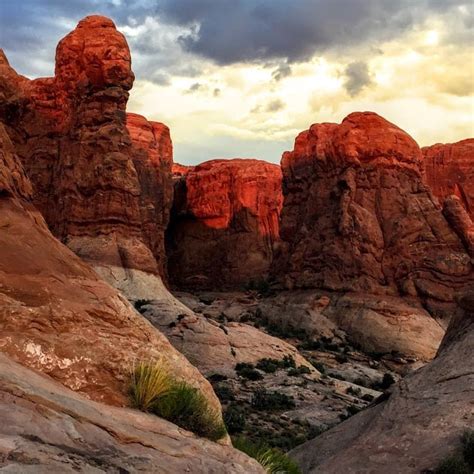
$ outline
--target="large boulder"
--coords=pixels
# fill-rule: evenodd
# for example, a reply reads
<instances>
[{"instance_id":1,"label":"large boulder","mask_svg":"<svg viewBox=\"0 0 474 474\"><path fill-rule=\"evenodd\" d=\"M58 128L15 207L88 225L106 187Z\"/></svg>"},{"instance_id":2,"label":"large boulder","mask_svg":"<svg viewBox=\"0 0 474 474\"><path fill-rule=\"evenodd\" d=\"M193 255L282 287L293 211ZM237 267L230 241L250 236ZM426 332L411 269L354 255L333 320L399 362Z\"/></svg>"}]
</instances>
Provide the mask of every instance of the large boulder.
<instances>
[{"instance_id":1,"label":"large boulder","mask_svg":"<svg viewBox=\"0 0 474 474\"><path fill-rule=\"evenodd\" d=\"M266 279L273 256L274 245L279 239L279 216L282 200L280 166L253 159L232 159L227 160L212 160L185 170L176 170L182 177L175 182L175 200L167 236L170 280L178 287L211 289L242 286L253 280Z\"/></svg>"},{"instance_id":2,"label":"large boulder","mask_svg":"<svg viewBox=\"0 0 474 474\"><path fill-rule=\"evenodd\" d=\"M289 288L316 288L338 291L353 291L378 295L407 296L418 298L438 317L446 316L452 308L452 302L456 291L473 279L473 266L465 244L452 227L422 179L421 167L422 153L415 141L402 130L374 113L352 113L339 124L315 124L296 138L294 150L283 155L282 162L284 202L281 217L280 233L282 244L273 266L273 274L281 284Z\"/></svg>"},{"instance_id":3,"label":"large boulder","mask_svg":"<svg viewBox=\"0 0 474 474\"><path fill-rule=\"evenodd\" d=\"M472 368L474 341L474 294L472 290L460 300L461 308L454 315L437 357L423 368L407 376L392 389L386 400L375 405L316 438L294 449L291 453L305 473L361 473L374 474L382 472L389 474L431 472L443 458L451 455L459 449L461 434L474 426L474 413L472 405L474 398L474 373Z\"/></svg>"}]
</instances>

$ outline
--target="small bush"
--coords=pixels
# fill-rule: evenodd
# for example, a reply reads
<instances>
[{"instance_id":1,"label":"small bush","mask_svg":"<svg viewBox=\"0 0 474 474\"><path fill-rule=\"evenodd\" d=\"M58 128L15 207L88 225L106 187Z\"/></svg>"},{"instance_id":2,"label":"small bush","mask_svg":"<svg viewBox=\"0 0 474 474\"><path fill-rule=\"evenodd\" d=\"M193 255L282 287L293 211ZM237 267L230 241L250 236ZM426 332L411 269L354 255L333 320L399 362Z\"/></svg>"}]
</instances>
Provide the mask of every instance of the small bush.
<instances>
[{"instance_id":1,"label":"small bush","mask_svg":"<svg viewBox=\"0 0 474 474\"><path fill-rule=\"evenodd\" d=\"M359 388L355 388L351 386L347 388L346 393L352 395L352 396L360 398L361 396L361 391Z\"/></svg>"},{"instance_id":2,"label":"small bush","mask_svg":"<svg viewBox=\"0 0 474 474\"><path fill-rule=\"evenodd\" d=\"M302 474L297 464L285 454L279 450L270 448L268 445L260 443L260 444L252 442L244 438L240 437L233 440L234 447L245 453L259 462L268 474Z\"/></svg>"},{"instance_id":3,"label":"small bush","mask_svg":"<svg viewBox=\"0 0 474 474\"><path fill-rule=\"evenodd\" d=\"M443 460L437 467L434 472L436 474L471 474L472 472L468 465L464 460L461 455L457 454L448 457Z\"/></svg>"},{"instance_id":4,"label":"small bush","mask_svg":"<svg viewBox=\"0 0 474 474\"><path fill-rule=\"evenodd\" d=\"M216 441L226 435L225 426L221 419L221 414L210 407L207 400L199 390L183 382L178 383L173 380L166 365L159 361L157 362L140 362L133 368L131 376L130 395L132 406L141 410L153 413L203 437Z\"/></svg>"},{"instance_id":5,"label":"small bush","mask_svg":"<svg viewBox=\"0 0 474 474\"><path fill-rule=\"evenodd\" d=\"M267 373L272 373L276 372L277 369L280 368L280 361L279 361L275 359L266 358L259 360L256 366L259 369Z\"/></svg>"},{"instance_id":6,"label":"small bush","mask_svg":"<svg viewBox=\"0 0 474 474\"><path fill-rule=\"evenodd\" d=\"M287 373L290 376L297 376L305 374L309 374L311 373L310 369L306 366L300 366L297 368L290 368Z\"/></svg>"},{"instance_id":7,"label":"small bush","mask_svg":"<svg viewBox=\"0 0 474 474\"><path fill-rule=\"evenodd\" d=\"M315 361L311 363L321 374L325 374L326 372L326 367L323 363Z\"/></svg>"},{"instance_id":8,"label":"small bush","mask_svg":"<svg viewBox=\"0 0 474 474\"><path fill-rule=\"evenodd\" d=\"M236 371L238 375L249 380L255 381L263 379L263 377L261 373L256 370L255 369L253 365L248 363L238 363L235 368Z\"/></svg>"},{"instance_id":9,"label":"small bush","mask_svg":"<svg viewBox=\"0 0 474 474\"><path fill-rule=\"evenodd\" d=\"M234 393L231 388L227 385L218 385L214 387L214 390L217 396L221 402L234 401L235 397Z\"/></svg>"},{"instance_id":10,"label":"small bush","mask_svg":"<svg viewBox=\"0 0 474 474\"><path fill-rule=\"evenodd\" d=\"M463 455L465 460L474 472L474 430L469 430L464 433L462 437Z\"/></svg>"},{"instance_id":11,"label":"small bush","mask_svg":"<svg viewBox=\"0 0 474 474\"><path fill-rule=\"evenodd\" d=\"M335 358L336 361L341 364L344 363L348 362L348 357L344 354L337 354Z\"/></svg>"},{"instance_id":12,"label":"small bush","mask_svg":"<svg viewBox=\"0 0 474 474\"><path fill-rule=\"evenodd\" d=\"M172 389L162 396L153 406L152 412L159 416L168 420L183 428L193 432L198 435L216 441L225 436L227 432L224 424L221 420L220 413L211 408L203 394L197 389L183 382L174 385Z\"/></svg>"},{"instance_id":13,"label":"small bush","mask_svg":"<svg viewBox=\"0 0 474 474\"><path fill-rule=\"evenodd\" d=\"M170 391L173 383L167 367L161 360L157 362L140 362L134 366L131 376L130 395L133 407L145 411L149 411L158 399Z\"/></svg>"},{"instance_id":14,"label":"small bush","mask_svg":"<svg viewBox=\"0 0 474 474\"><path fill-rule=\"evenodd\" d=\"M295 403L293 397L287 395L279 392L268 392L264 389L259 389L254 392L251 402L251 405L258 410L265 410L272 411L290 409L295 407Z\"/></svg>"},{"instance_id":15,"label":"small bush","mask_svg":"<svg viewBox=\"0 0 474 474\"><path fill-rule=\"evenodd\" d=\"M227 430L230 434L240 433L245 429L246 423L245 417L243 412L241 408L234 404L230 404L224 413L224 422L226 426Z\"/></svg>"}]
</instances>

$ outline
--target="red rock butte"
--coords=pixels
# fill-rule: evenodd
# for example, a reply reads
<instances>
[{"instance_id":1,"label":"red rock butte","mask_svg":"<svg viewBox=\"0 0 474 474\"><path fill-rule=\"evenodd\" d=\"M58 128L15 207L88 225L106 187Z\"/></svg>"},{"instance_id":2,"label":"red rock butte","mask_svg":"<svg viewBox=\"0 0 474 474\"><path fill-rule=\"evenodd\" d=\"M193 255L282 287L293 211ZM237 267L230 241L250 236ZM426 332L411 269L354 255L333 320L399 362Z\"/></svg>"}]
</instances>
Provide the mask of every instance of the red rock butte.
<instances>
[{"instance_id":1,"label":"red rock butte","mask_svg":"<svg viewBox=\"0 0 474 474\"><path fill-rule=\"evenodd\" d=\"M281 171L279 166L253 159L230 159L228 160L212 160L189 169L175 184L175 205L168 234L169 270L172 281L181 285L199 285L205 287L232 285L241 285L252 279L261 279L266 276L273 254L273 246L279 237L279 215L282 203L281 182Z\"/></svg>"}]
</instances>

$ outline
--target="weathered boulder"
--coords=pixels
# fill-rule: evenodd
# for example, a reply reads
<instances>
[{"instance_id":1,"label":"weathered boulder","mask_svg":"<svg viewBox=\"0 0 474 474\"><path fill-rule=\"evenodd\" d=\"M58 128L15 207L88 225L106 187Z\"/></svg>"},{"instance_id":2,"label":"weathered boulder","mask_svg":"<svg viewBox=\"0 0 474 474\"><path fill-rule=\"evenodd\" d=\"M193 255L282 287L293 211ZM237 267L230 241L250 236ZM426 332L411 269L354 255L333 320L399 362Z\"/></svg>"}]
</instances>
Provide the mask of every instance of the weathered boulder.
<instances>
[{"instance_id":1,"label":"weathered boulder","mask_svg":"<svg viewBox=\"0 0 474 474\"><path fill-rule=\"evenodd\" d=\"M453 454L460 447L460 438L464 430L474 427L474 415L472 404L474 397L474 374L472 366L474 342L474 295L472 291L460 300L463 311L455 312L437 357L423 368L409 375L392 388L388 399L373 406L314 439L294 449L291 453L305 473L358 473L363 472L368 474L384 472L388 474L431 472L442 459Z\"/></svg>"},{"instance_id":2,"label":"weathered boulder","mask_svg":"<svg viewBox=\"0 0 474 474\"><path fill-rule=\"evenodd\" d=\"M456 195L472 218L474 220L474 137L450 144L438 144L431 146L422 148L425 179L435 195L439 199L442 204L449 195Z\"/></svg>"},{"instance_id":3,"label":"weathered boulder","mask_svg":"<svg viewBox=\"0 0 474 474\"><path fill-rule=\"evenodd\" d=\"M0 354L0 471L14 473L70 473L155 472L170 474L180 473L213 474L229 473L238 474L263 473L261 466L239 451L199 438L159 418L134 410L107 406L90 400L12 361Z\"/></svg>"},{"instance_id":4,"label":"weathered boulder","mask_svg":"<svg viewBox=\"0 0 474 474\"><path fill-rule=\"evenodd\" d=\"M187 170L175 184L175 200L167 236L170 280L179 287L202 288L217 288L242 286L252 280L261 280L266 278L273 255L273 249L279 235L279 214L282 200L281 191L281 172L279 166L253 159L232 159L228 160L212 160Z\"/></svg>"},{"instance_id":5,"label":"weathered boulder","mask_svg":"<svg viewBox=\"0 0 474 474\"><path fill-rule=\"evenodd\" d=\"M316 124L296 138L294 150L283 155L282 162L284 202L281 217L280 233L282 244L273 264L273 276L288 288L318 288L337 291L354 291L371 294L418 297L435 314L441 317L449 313L455 292L474 278L472 263L464 243L450 225L422 179L421 170L422 152L413 139L400 129L374 113L352 113L339 124Z\"/></svg>"}]
</instances>

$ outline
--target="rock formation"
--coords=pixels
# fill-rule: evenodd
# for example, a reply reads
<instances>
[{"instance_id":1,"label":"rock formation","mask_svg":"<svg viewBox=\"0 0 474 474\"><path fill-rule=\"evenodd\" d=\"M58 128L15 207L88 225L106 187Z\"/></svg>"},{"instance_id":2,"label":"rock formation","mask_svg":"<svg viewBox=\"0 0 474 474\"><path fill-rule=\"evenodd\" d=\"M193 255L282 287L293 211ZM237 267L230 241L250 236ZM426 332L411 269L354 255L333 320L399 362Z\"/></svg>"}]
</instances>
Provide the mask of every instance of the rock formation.
<instances>
[{"instance_id":1,"label":"rock formation","mask_svg":"<svg viewBox=\"0 0 474 474\"><path fill-rule=\"evenodd\" d=\"M187 360L173 348L166 338L135 311L121 295L100 279L92 269L52 236L39 212L28 202L31 186L0 121L0 350L22 364L49 375L71 389L82 393L93 399L116 405L126 404L129 373L134 360L162 358L169 363L175 375L200 388L215 406L219 404L209 384Z\"/></svg>"},{"instance_id":2,"label":"rock formation","mask_svg":"<svg viewBox=\"0 0 474 474\"><path fill-rule=\"evenodd\" d=\"M171 474L188 472L205 474L209 473L254 474L265 472L258 463L238 451L197 437L159 418L134 410L112 407L91 401L32 371L15 363L3 355L0 355L0 450L0 469L5 472L54 472L67 473L156 472Z\"/></svg>"},{"instance_id":3,"label":"rock formation","mask_svg":"<svg viewBox=\"0 0 474 474\"><path fill-rule=\"evenodd\" d=\"M474 345L474 294L471 290L460 300L461 310L454 315L436 359L421 369L406 377L392 389L388 399L360 413L343 423L292 451L292 456L298 461L304 473L358 473L363 472L368 474L384 472L388 474L431 472L442 459L450 455L458 448L463 431L474 426L474 413L471 406L474 396L474 373L472 369L472 353Z\"/></svg>"},{"instance_id":4,"label":"rock formation","mask_svg":"<svg viewBox=\"0 0 474 474\"><path fill-rule=\"evenodd\" d=\"M435 195L439 199L442 204L447 197L451 195L456 195L460 200L473 220L474 218L474 139L472 138L449 144L438 144L431 146L422 148L425 179Z\"/></svg>"},{"instance_id":5,"label":"rock formation","mask_svg":"<svg viewBox=\"0 0 474 474\"><path fill-rule=\"evenodd\" d=\"M273 265L273 275L288 288L312 288L420 298L433 314L441 317L449 313L455 292L473 278L473 267L465 245L447 221L421 178L421 150L413 139L400 129L374 113L352 113L339 124L316 124L296 138L294 150L283 155L282 162L284 199L280 230L282 245Z\"/></svg>"},{"instance_id":6,"label":"rock formation","mask_svg":"<svg viewBox=\"0 0 474 474\"><path fill-rule=\"evenodd\" d=\"M114 23L105 17L89 16L80 21L75 30L62 39L57 47L55 77L29 80L14 73L3 55L0 59L0 96L5 124L34 188L33 202L42 213L53 233L84 259L96 266L135 269L157 275L164 267L163 231L166 226L171 202L171 175L172 148L167 128L132 115L128 124L133 136L133 144L127 131L125 108L134 78L129 50L124 36L116 30Z\"/></svg>"},{"instance_id":7,"label":"rock formation","mask_svg":"<svg viewBox=\"0 0 474 474\"><path fill-rule=\"evenodd\" d=\"M170 280L177 286L196 288L218 288L244 285L253 280L262 280L266 278L273 255L273 247L279 236L278 222L281 205L281 172L278 166L261 161L248 159L212 160L191 168L175 184L175 200L167 236Z\"/></svg>"}]
</instances>

